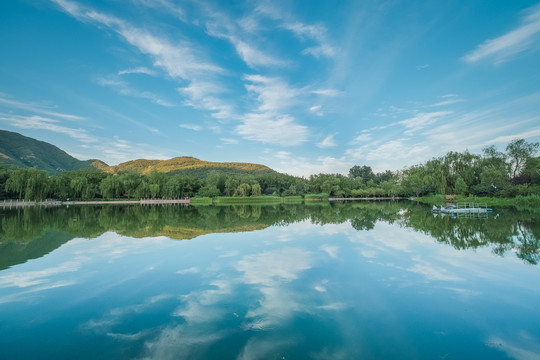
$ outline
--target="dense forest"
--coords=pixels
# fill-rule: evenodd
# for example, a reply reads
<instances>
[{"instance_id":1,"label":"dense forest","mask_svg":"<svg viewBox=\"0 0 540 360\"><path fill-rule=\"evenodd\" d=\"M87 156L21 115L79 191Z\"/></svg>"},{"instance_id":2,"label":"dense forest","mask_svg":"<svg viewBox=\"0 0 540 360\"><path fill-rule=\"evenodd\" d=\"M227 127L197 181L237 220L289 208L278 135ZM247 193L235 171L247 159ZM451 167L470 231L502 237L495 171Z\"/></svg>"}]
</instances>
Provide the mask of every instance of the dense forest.
<instances>
[{"instance_id":1,"label":"dense forest","mask_svg":"<svg viewBox=\"0 0 540 360\"><path fill-rule=\"evenodd\" d=\"M31 168L0 168L0 200L9 199L40 200L51 198L61 200L130 199L236 196L241 197L266 195L283 196L305 196L311 194L321 194L332 197L398 197L421 196L431 194L448 194L505 197L540 195L540 157L536 157L540 144L527 142L522 139L516 139L507 145L504 152L497 151L494 146L486 147L481 154L450 152L443 156L403 170L375 173L371 167L355 165L350 170L348 175L336 174L320 174L302 178L274 172L255 174L227 173L212 169L203 177L187 174L166 173L155 171L145 174L132 170L127 170L112 174L96 169L84 169L60 172L49 176L49 172Z\"/></svg>"}]
</instances>

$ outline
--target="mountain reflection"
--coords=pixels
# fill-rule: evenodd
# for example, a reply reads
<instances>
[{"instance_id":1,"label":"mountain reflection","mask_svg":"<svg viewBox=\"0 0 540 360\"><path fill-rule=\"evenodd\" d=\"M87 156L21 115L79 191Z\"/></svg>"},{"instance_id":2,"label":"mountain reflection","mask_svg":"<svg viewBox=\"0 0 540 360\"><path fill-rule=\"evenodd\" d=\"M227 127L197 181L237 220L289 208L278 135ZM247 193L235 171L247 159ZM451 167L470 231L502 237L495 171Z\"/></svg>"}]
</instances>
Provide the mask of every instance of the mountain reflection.
<instances>
[{"instance_id":1,"label":"mountain reflection","mask_svg":"<svg viewBox=\"0 0 540 360\"><path fill-rule=\"evenodd\" d=\"M536 265L540 260L540 218L534 211L505 209L497 210L485 218L458 218L434 216L428 207L408 201L328 203L306 204L284 204L269 206L247 205L223 206L180 206L176 205L158 206L122 206L114 205L58 207L30 207L14 209L0 209L0 269L24 262L29 259L41 257L76 237L95 238L108 231L135 238L163 236L178 240L189 239L212 233L239 232L261 230L270 226L286 226L293 223L305 221L320 225L349 222L353 228L359 231L368 231L374 228L378 222L393 224L427 234L440 242L461 250L482 247L490 247L494 253L501 256L514 251L518 257L527 263Z\"/></svg>"}]
</instances>

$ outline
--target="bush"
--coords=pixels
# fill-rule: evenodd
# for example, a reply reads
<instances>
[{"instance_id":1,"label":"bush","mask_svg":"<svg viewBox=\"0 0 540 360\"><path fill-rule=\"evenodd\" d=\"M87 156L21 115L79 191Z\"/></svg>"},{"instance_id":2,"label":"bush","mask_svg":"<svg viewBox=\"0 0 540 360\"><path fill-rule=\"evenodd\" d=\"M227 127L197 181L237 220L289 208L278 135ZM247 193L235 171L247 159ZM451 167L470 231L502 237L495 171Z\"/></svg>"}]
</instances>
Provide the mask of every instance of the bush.
<instances>
[{"instance_id":1,"label":"bush","mask_svg":"<svg viewBox=\"0 0 540 360\"><path fill-rule=\"evenodd\" d=\"M326 193L321 193L319 194L306 194L304 197L305 201L320 201L327 200L329 197L330 196Z\"/></svg>"},{"instance_id":2,"label":"bush","mask_svg":"<svg viewBox=\"0 0 540 360\"><path fill-rule=\"evenodd\" d=\"M493 196L497 192L497 188L492 185L480 184L476 185L475 185L470 188L470 193L474 195L475 196Z\"/></svg>"},{"instance_id":3,"label":"bush","mask_svg":"<svg viewBox=\"0 0 540 360\"><path fill-rule=\"evenodd\" d=\"M194 197L190 199L190 204L197 205L208 205L213 203L213 199L208 197Z\"/></svg>"}]
</instances>

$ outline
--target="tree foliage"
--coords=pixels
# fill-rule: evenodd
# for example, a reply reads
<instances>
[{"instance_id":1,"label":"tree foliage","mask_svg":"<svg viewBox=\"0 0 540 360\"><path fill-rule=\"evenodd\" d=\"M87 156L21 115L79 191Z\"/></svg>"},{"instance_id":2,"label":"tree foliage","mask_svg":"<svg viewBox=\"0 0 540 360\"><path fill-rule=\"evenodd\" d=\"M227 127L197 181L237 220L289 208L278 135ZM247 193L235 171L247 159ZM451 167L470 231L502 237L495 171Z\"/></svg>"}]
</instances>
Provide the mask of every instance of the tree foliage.
<instances>
[{"instance_id":1,"label":"tree foliage","mask_svg":"<svg viewBox=\"0 0 540 360\"><path fill-rule=\"evenodd\" d=\"M146 174L129 169L113 174L94 169L87 169L61 172L50 177L47 172L31 168L5 170L0 166L0 199L15 198L29 200L40 200L48 197L63 200L166 198L236 196L242 197L266 195L289 196L301 196L324 193L331 197L369 197L420 196L434 193L443 194L463 194L501 196L511 196L540 193L540 158L534 157L539 147L539 143L528 143L520 138L509 143L505 152L500 152L493 146L486 147L481 155L464 152L450 152L445 155L408 168L401 171L384 171L376 174L368 165L353 165L347 176L340 174L315 174L306 179L275 172L251 173L240 172L236 173L222 172L217 168L207 171L205 179L195 176L161 172L154 170ZM146 164L136 161L131 168Z\"/></svg>"}]
</instances>

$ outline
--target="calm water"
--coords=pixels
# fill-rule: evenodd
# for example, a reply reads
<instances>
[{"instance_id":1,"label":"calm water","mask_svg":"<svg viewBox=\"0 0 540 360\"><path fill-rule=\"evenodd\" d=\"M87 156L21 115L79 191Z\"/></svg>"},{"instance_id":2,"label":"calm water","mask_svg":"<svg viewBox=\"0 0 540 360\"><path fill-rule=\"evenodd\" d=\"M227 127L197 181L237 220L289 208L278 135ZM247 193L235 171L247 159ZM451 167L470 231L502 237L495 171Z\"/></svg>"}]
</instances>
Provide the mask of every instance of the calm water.
<instances>
[{"instance_id":1,"label":"calm water","mask_svg":"<svg viewBox=\"0 0 540 360\"><path fill-rule=\"evenodd\" d=\"M433 217L428 208L406 202L315 205L204 207L165 206L161 207L124 206L0 209L0 359L538 359L540 355L540 212L499 210L485 218Z\"/></svg>"}]
</instances>

